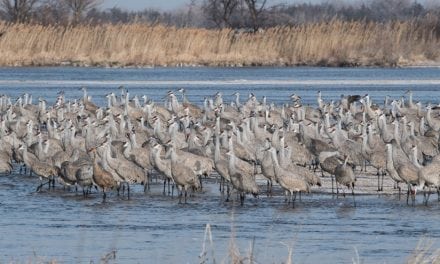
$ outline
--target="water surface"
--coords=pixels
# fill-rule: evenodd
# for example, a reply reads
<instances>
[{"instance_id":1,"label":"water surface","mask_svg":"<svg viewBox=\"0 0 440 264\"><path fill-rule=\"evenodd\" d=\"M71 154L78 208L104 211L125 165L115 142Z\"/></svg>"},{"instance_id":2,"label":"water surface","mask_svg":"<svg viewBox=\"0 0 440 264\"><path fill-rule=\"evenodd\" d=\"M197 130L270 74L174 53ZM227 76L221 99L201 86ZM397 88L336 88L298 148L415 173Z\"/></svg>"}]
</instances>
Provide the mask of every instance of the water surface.
<instances>
[{"instance_id":1,"label":"water surface","mask_svg":"<svg viewBox=\"0 0 440 264\"><path fill-rule=\"evenodd\" d=\"M207 182L204 192L190 198L188 204L179 204L177 199L162 195L161 183L154 184L150 193L144 194L141 186L134 187L131 201L110 193L107 203L102 203L100 195L95 192L89 199L83 199L80 193L66 191L59 187L54 191L34 192L39 178L18 174L17 169L13 174L0 176L0 262L54 259L64 262L98 262L101 257L115 248L118 263L197 263L204 243L205 224L211 225L214 246L207 243L209 258L212 246L217 263L227 257L232 235L243 257L254 242L254 256L259 263L279 263L286 260L289 246L293 249L294 263L351 263L358 256L363 263L403 263L416 247L419 240L425 237L432 239L436 248L440 247L440 207L434 195L429 206L422 206L420 196L416 207L409 207L395 196L370 195L357 197L357 208L353 206L350 198L338 199L330 195L315 194L304 196L294 209L284 203L282 197L267 198L263 195L258 199L248 197L243 208L235 202L225 203L214 181ZM375 101L382 103L385 95L398 98L411 88L417 101L438 103L440 92L440 68L379 69L373 68L341 69L333 68L175 68L135 69L69 68L0 68L0 92L15 97L25 92L31 93L35 99L42 96L51 104L59 91L64 90L69 101L81 97L80 86L87 86L95 102L105 106L105 94L118 91L119 85L124 85L132 95L146 95L158 102L168 91L183 87L187 89L190 100L200 104L205 96L212 96L217 90L224 93L226 100L232 100L232 92L239 91L244 98L251 91L260 99L264 95L272 102L279 104L288 102L288 96L293 93L300 94L306 104L315 104L316 92L320 89L325 100L337 100L341 94L370 94Z\"/></svg>"}]
</instances>

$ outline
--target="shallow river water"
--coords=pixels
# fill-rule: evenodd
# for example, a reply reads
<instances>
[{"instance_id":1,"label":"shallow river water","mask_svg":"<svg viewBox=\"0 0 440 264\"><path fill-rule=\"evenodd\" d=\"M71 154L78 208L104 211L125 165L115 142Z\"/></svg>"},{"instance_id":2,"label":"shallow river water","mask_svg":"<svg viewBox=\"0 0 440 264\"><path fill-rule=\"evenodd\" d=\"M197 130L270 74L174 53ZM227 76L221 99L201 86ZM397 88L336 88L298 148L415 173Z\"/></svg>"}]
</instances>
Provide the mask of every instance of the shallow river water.
<instances>
[{"instance_id":1,"label":"shallow river water","mask_svg":"<svg viewBox=\"0 0 440 264\"><path fill-rule=\"evenodd\" d=\"M407 206L404 199L400 200L395 196L364 195L357 197L357 206L353 207L350 197L337 199L331 195L321 194L304 195L295 208L285 205L281 196L269 198L262 194L258 199L248 197L243 207L235 202L224 202L213 179L205 182L204 192L188 199L188 204L178 204L178 199L162 195L162 183L154 183L149 194L144 194L141 186L134 187L130 201L111 192L106 203L102 203L101 195L95 192L87 200L79 193L65 191L59 186L53 191L34 192L39 181L36 176L19 175L16 167L13 174L0 176L0 263L56 260L64 263L99 261L101 257L115 249L117 263L198 263L203 244L211 261L214 255L217 263L227 259L231 240L235 241L242 257L246 257L252 243L255 260L259 263L279 263L287 260L290 246L292 250L292 260L296 263L350 263L359 261L363 263L403 263L417 246L418 242L425 239L432 242L434 248L440 248L440 207L436 195L431 198L429 207L421 205L422 197L417 197L416 207ZM60 90L64 90L68 99L80 98L80 86L87 86L95 102L105 105L104 95L112 91L118 93L118 85L126 86L132 95L146 95L158 102L167 91L183 87L187 88L190 101L201 104L203 98L221 90L228 100L232 100L232 92L239 91L244 98L252 91L260 98L265 94L270 102L285 103L293 92L302 96L305 103L315 104L316 93L319 89L326 100L337 100L341 94L370 94L375 101L382 103L385 95L398 98L411 88L417 101L438 103L440 98L440 68L381 69L293 68L244 68L238 69L204 68L111 69L76 68L0 68L0 92L15 97L25 92L32 93L35 102L40 95L51 104ZM203 241L207 223L211 228L213 243Z\"/></svg>"}]
</instances>

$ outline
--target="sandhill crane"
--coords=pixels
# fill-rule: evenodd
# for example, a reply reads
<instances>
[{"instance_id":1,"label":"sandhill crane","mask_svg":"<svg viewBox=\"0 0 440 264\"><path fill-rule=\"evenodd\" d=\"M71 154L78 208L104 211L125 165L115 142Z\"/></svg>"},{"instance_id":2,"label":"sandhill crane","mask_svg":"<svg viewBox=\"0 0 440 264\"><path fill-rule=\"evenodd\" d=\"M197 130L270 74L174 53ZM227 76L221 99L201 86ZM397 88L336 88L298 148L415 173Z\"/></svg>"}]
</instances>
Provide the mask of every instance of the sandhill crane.
<instances>
[{"instance_id":1,"label":"sandhill crane","mask_svg":"<svg viewBox=\"0 0 440 264\"><path fill-rule=\"evenodd\" d=\"M318 158L319 162L319 165L321 169L321 174L323 178L324 176L324 171L330 174L332 185L332 193L334 193L334 180L335 170L337 166L341 164L341 162L338 157L340 155L338 151L324 151L319 154Z\"/></svg>"},{"instance_id":2,"label":"sandhill crane","mask_svg":"<svg viewBox=\"0 0 440 264\"><path fill-rule=\"evenodd\" d=\"M191 168L186 164L180 163L174 146L172 144L166 156L170 158L171 162L171 172L173 179L180 191L179 199L179 203L181 203L181 200L184 190L185 194L185 204L187 201L187 192L189 188L193 188L196 190L200 188L201 186L197 175L192 168Z\"/></svg>"},{"instance_id":3,"label":"sandhill crane","mask_svg":"<svg viewBox=\"0 0 440 264\"><path fill-rule=\"evenodd\" d=\"M113 177L111 173L103 168L102 164L98 161L97 157L96 148L92 148L89 152L93 161L93 183L102 189L103 195L103 201L105 201L106 197L106 190L113 188L118 186L118 184Z\"/></svg>"},{"instance_id":4,"label":"sandhill crane","mask_svg":"<svg viewBox=\"0 0 440 264\"><path fill-rule=\"evenodd\" d=\"M138 166L144 169L145 173L144 187L144 191L148 190L150 181L149 174L152 169L153 169L153 165L151 164L150 155L151 154L149 149L147 148L139 148L135 142L133 147L128 141L124 145L124 149L123 154L126 159L131 161L133 162Z\"/></svg>"},{"instance_id":5,"label":"sandhill crane","mask_svg":"<svg viewBox=\"0 0 440 264\"><path fill-rule=\"evenodd\" d=\"M396 141L392 139L391 143L387 143L387 168L393 166L394 169L399 177L406 183L408 187L407 192L407 205L409 202L409 197L411 194L413 206L414 205L417 188L411 188L419 184L418 170L416 166L410 162L410 160L403 154L401 154L401 149L400 152Z\"/></svg>"},{"instance_id":6,"label":"sandhill crane","mask_svg":"<svg viewBox=\"0 0 440 264\"><path fill-rule=\"evenodd\" d=\"M383 191L383 183L386 166L386 154L385 147L382 145L377 145L375 149L371 149L367 143L368 143L368 138L367 134L363 134L362 153L366 161L368 161L372 167L373 166L377 171L378 185L378 187L377 191ZM381 176L382 178L380 182L380 180Z\"/></svg>"},{"instance_id":7,"label":"sandhill crane","mask_svg":"<svg viewBox=\"0 0 440 264\"><path fill-rule=\"evenodd\" d=\"M270 153L266 151L264 151L263 157L261 161L260 160L261 171L263 175L267 178L267 195L270 196L272 195L272 189L273 181L276 181L276 177L274 168L274 164ZM269 139L266 139L266 144L268 149L270 147L270 143Z\"/></svg>"},{"instance_id":8,"label":"sandhill crane","mask_svg":"<svg viewBox=\"0 0 440 264\"><path fill-rule=\"evenodd\" d=\"M127 193L128 199L130 196L130 183L142 183L145 179L145 174L142 168L139 167L135 164L125 159L125 157L120 156L116 158L113 157L111 153L111 147L108 141L104 143L104 147L106 145L104 158L110 167L117 173L120 178L122 178L124 182L127 186Z\"/></svg>"},{"instance_id":9,"label":"sandhill crane","mask_svg":"<svg viewBox=\"0 0 440 264\"><path fill-rule=\"evenodd\" d=\"M391 144L387 144L386 161L386 170L391 179L393 179L395 183L397 186L399 193L399 198L400 196L401 189L398 183L403 182L402 178L400 177L394 166L394 164L392 154L392 148Z\"/></svg>"},{"instance_id":10,"label":"sandhill crane","mask_svg":"<svg viewBox=\"0 0 440 264\"><path fill-rule=\"evenodd\" d=\"M152 164L155 170L164 176L164 183L163 194L165 194L165 189L167 181L168 183L168 194L170 194L170 184L171 180L173 183L172 187L174 190L174 182L171 170L171 161L168 159L162 159L161 156L162 149L162 145L158 144L152 148L151 159L152 157Z\"/></svg>"},{"instance_id":11,"label":"sandhill crane","mask_svg":"<svg viewBox=\"0 0 440 264\"><path fill-rule=\"evenodd\" d=\"M440 131L440 121L436 119L433 119L431 115L432 111L432 106L430 104L425 108L427 109L426 116L426 120L428 125L435 131Z\"/></svg>"},{"instance_id":12,"label":"sandhill crane","mask_svg":"<svg viewBox=\"0 0 440 264\"><path fill-rule=\"evenodd\" d=\"M9 174L11 172L12 168L12 164L11 157L8 152L4 151L0 151L0 173L5 173Z\"/></svg>"},{"instance_id":13,"label":"sandhill crane","mask_svg":"<svg viewBox=\"0 0 440 264\"><path fill-rule=\"evenodd\" d=\"M49 188L52 181L53 188L54 186L54 177L58 176L59 174L59 169L47 163L39 161L35 156L27 151L27 147L26 145L22 145L19 149L22 153L24 162L26 165L28 167L36 174L40 177L40 184L37 188L37 192L39 191L44 184L49 184ZM48 179L48 183L43 183L42 180L44 178Z\"/></svg>"},{"instance_id":14,"label":"sandhill crane","mask_svg":"<svg viewBox=\"0 0 440 264\"><path fill-rule=\"evenodd\" d=\"M77 184L82 187L84 197L88 197L89 189L92 185L93 173L93 166L90 159L82 158L72 162L70 161L64 161L61 165L60 174L64 182L70 185L75 185Z\"/></svg>"},{"instance_id":15,"label":"sandhill crane","mask_svg":"<svg viewBox=\"0 0 440 264\"><path fill-rule=\"evenodd\" d=\"M438 190L440 186L440 155L437 155L430 163L425 166L420 165L416 158L417 152L417 146L413 146L413 163L418 169L418 181L419 179L418 186L422 188L428 187L428 193L427 197L425 191L425 200L424 202L426 206L428 203L429 197L431 193L431 186Z\"/></svg>"},{"instance_id":16,"label":"sandhill crane","mask_svg":"<svg viewBox=\"0 0 440 264\"><path fill-rule=\"evenodd\" d=\"M275 177L280 186L284 189L286 197L286 201L291 202L293 207L296 197L297 192L310 192L310 187L308 183L303 179L297 175L292 171L288 171L280 167L276 153L276 148L272 147L268 150L271 154L272 160L274 164Z\"/></svg>"},{"instance_id":17,"label":"sandhill crane","mask_svg":"<svg viewBox=\"0 0 440 264\"><path fill-rule=\"evenodd\" d=\"M230 150L225 154L229 155L228 169L231 180L232 186L239 192L240 196L240 202L243 206L246 193L250 193L257 197L259 191L258 185L255 180L255 173L253 166L252 166L244 161L242 161L235 156L233 146L231 146Z\"/></svg>"},{"instance_id":18,"label":"sandhill crane","mask_svg":"<svg viewBox=\"0 0 440 264\"><path fill-rule=\"evenodd\" d=\"M336 167L335 172L337 195L339 192L338 187L338 183L347 187L352 190L352 194L353 198L354 206L356 206L354 190L356 179L352 167L347 164L349 157L348 155L345 159L343 164L340 164ZM345 193L344 191L344 195L345 197Z\"/></svg>"},{"instance_id":19,"label":"sandhill crane","mask_svg":"<svg viewBox=\"0 0 440 264\"><path fill-rule=\"evenodd\" d=\"M228 162L225 156L221 153L220 146L220 140L218 136L216 136L215 139L214 161L214 163L216 172L217 171L221 178L220 187L220 191L223 192L224 190L224 186L222 189L222 182L227 184L227 196L226 201L229 201L229 183L231 182L231 178L229 174L228 163Z\"/></svg>"}]
</instances>

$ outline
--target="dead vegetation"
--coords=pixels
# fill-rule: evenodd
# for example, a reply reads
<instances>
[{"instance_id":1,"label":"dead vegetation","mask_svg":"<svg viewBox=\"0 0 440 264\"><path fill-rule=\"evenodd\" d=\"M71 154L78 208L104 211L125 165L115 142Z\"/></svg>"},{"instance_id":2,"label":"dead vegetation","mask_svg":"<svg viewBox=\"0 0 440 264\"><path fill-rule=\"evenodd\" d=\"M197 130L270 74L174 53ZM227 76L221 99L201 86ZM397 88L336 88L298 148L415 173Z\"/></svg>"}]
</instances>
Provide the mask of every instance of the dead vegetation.
<instances>
[{"instance_id":1,"label":"dead vegetation","mask_svg":"<svg viewBox=\"0 0 440 264\"><path fill-rule=\"evenodd\" d=\"M415 21L382 23L348 22L334 20L328 23L307 24L290 27L274 27L255 33L240 32L232 29L216 30L166 27L160 25L150 26L138 24L65 26L46 26L26 24L0 24L0 66L32 66L55 65L93 66L193 66L197 65L214 66L257 66L261 65L282 66L302 65L325 66L393 66L431 64L438 64L440 60L440 39L436 30L437 23L419 22Z\"/></svg>"}]
</instances>

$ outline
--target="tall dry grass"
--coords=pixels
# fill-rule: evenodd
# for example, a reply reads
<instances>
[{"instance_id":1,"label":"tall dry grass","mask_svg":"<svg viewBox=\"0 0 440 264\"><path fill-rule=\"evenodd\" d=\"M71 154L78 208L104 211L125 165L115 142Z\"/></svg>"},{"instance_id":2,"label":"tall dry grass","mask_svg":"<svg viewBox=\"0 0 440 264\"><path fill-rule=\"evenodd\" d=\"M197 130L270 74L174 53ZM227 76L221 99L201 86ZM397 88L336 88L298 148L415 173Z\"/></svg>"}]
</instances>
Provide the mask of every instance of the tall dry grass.
<instances>
[{"instance_id":1,"label":"tall dry grass","mask_svg":"<svg viewBox=\"0 0 440 264\"><path fill-rule=\"evenodd\" d=\"M74 64L83 65L116 66L150 66L202 65L219 66L265 65L374 65L385 66L436 63L440 62L440 41L436 28L428 23L422 24L416 21L394 22L385 24L361 22L344 22L335 20L328 23L309 24L292 27L282 27L270 28L258 33L237 33L230 29L216 30L167 27L132 24L69 27L11 24L0 24L0 65L8 66Z\"/></svg>"}]
</instances>

